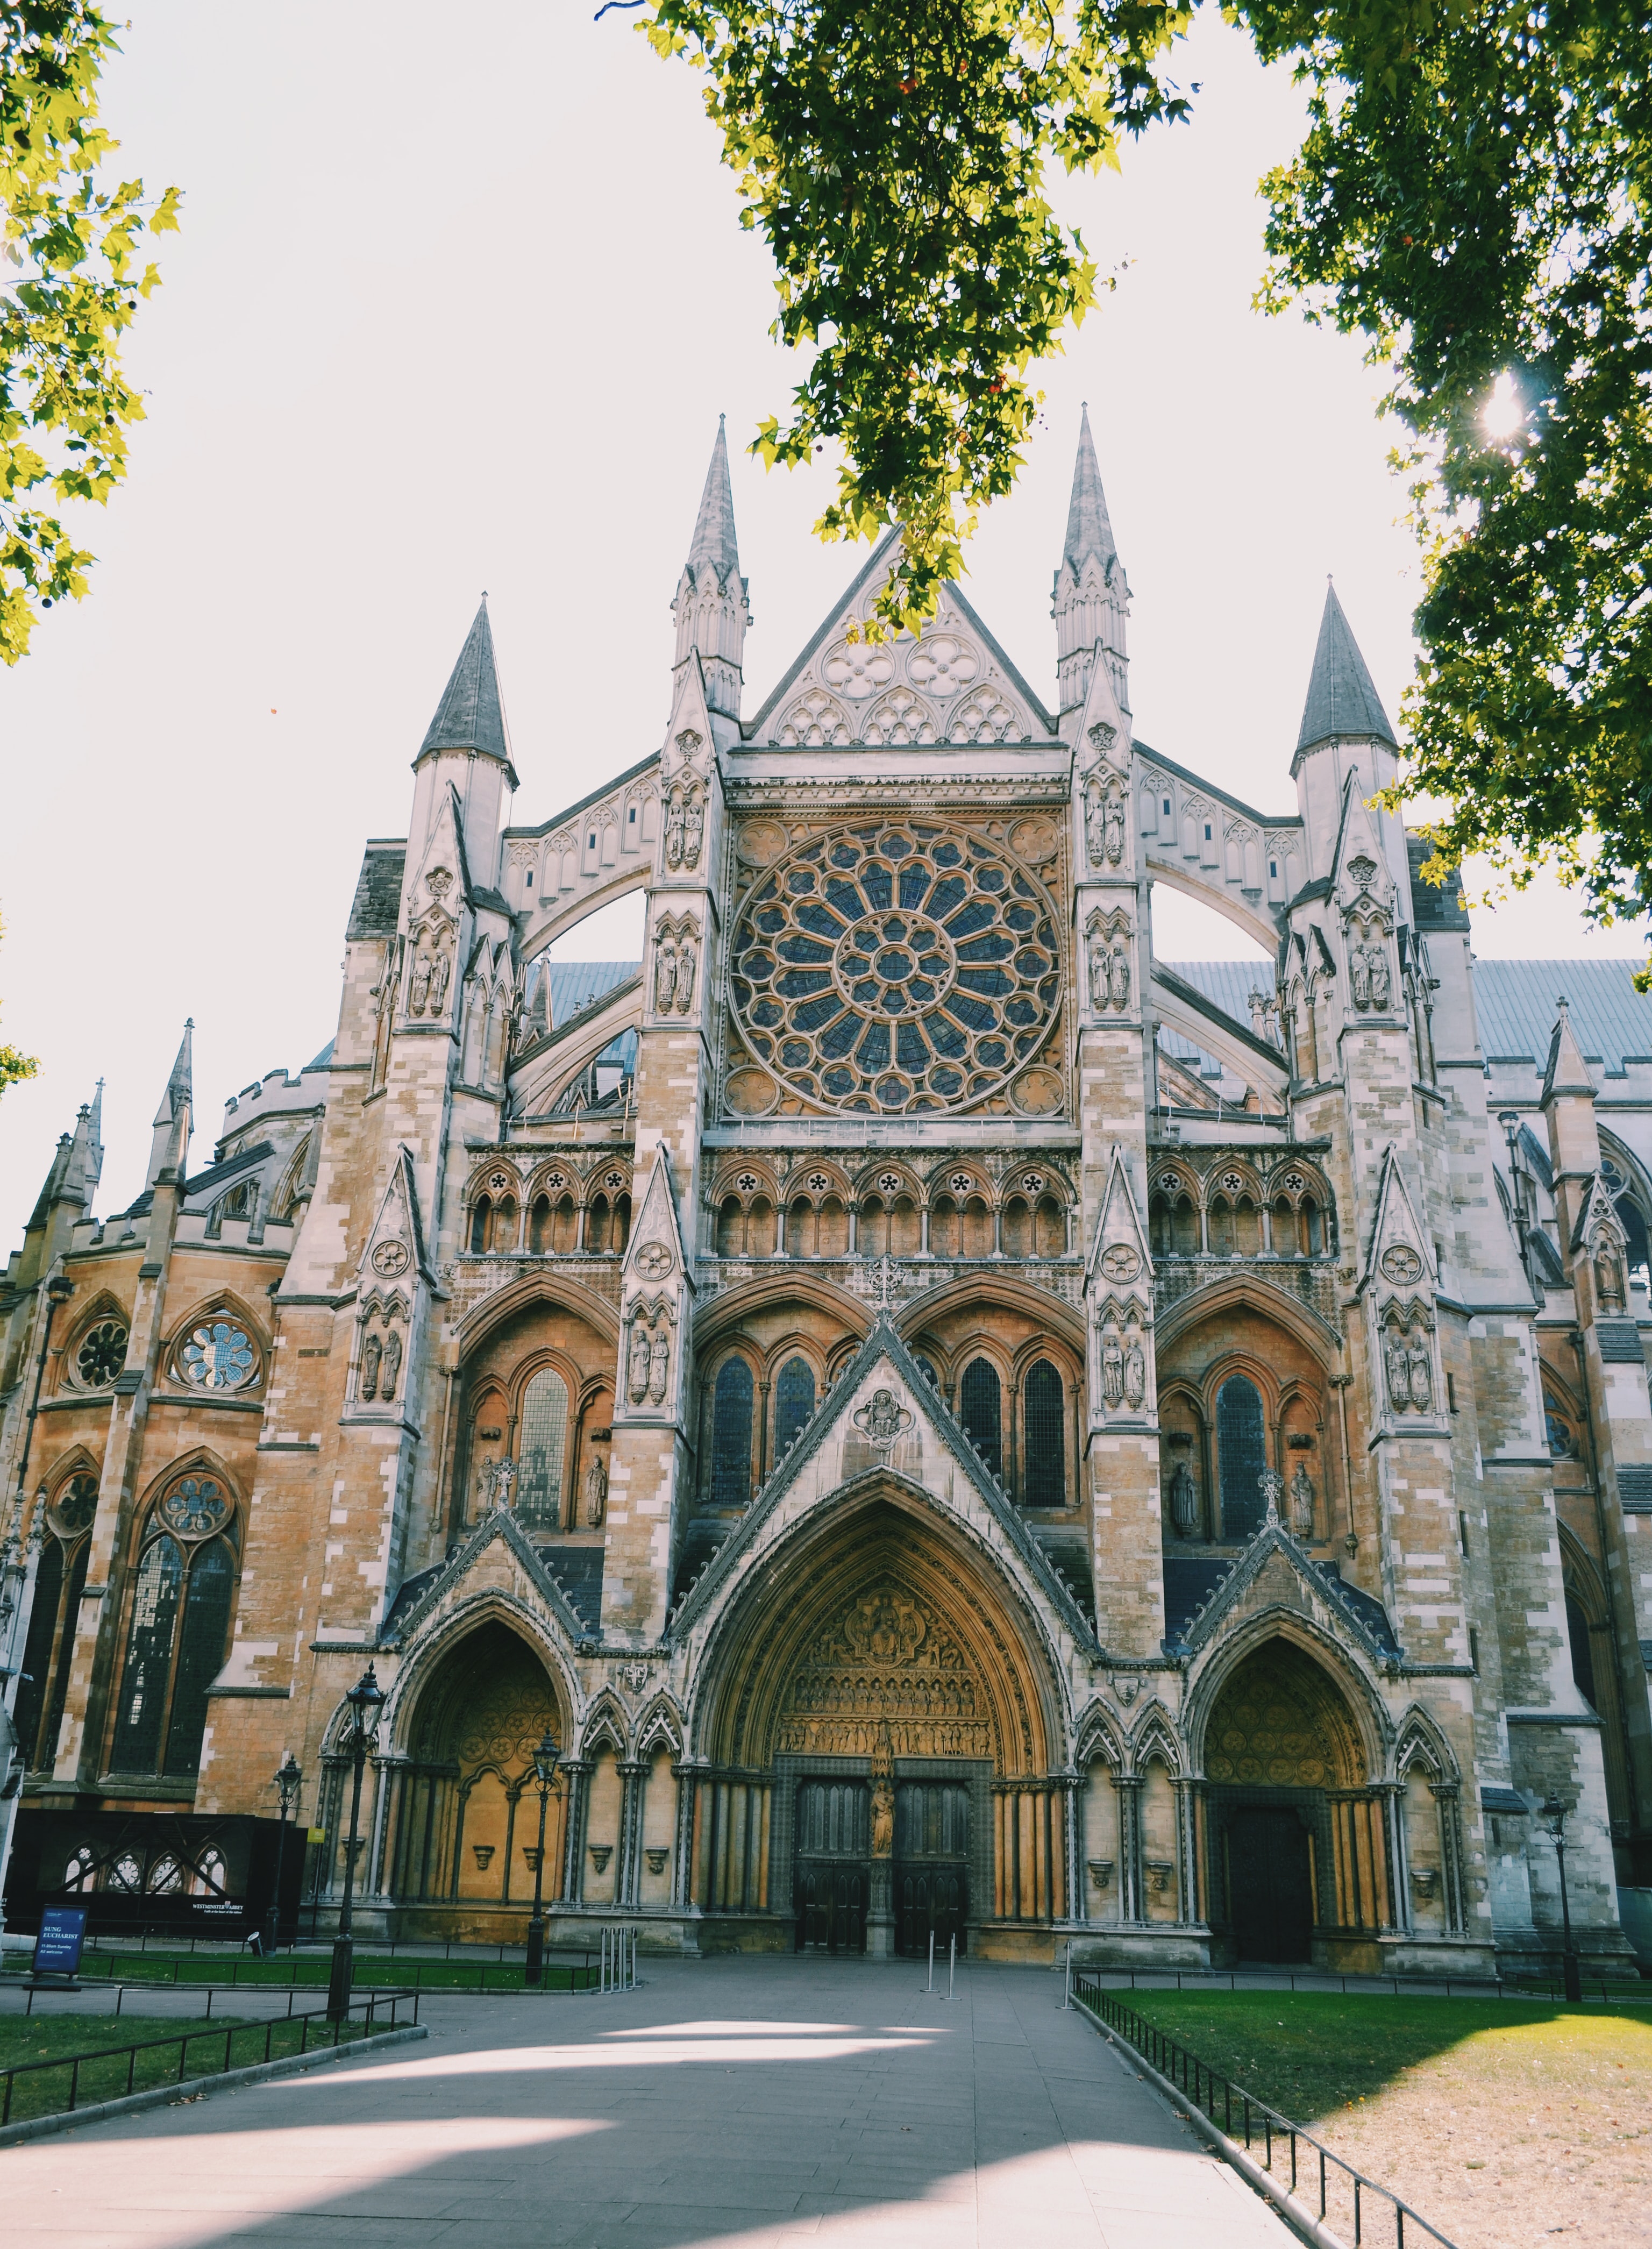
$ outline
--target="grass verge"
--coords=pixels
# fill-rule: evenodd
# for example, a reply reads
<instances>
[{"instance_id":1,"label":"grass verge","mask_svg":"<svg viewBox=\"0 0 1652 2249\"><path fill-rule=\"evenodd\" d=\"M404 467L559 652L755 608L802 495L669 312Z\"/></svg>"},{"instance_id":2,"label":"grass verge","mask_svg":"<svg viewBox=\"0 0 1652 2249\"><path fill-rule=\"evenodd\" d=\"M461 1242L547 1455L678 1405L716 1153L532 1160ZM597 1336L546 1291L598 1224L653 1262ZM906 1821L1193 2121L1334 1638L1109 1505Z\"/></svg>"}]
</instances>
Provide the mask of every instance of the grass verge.
<instances>
[{"instance_id":1,"label":"grass verge","mask_svg":"<svg viewBox=\"0 0 1652 2249\"><path fill-rule=\"evenodd\" d=\"M1497 2249L1572 2237L1603 2249L1645 2249L1652 2241L1652 2026L1641 2010L1531 2003L1307 1994L1142 1992L1133 1996L1139 2012L1212 2066L1312 2130L1346 2161L1401 2196L1462 2249ZM1366 2242L1392 2240L1388 2215L1366 2204ZM1353 2239L1347 2197L1333 2198L1329 2222Z\"/></svg>"},{"instance_id":2,"label":"grass verge","mask_svg":"<svg viewBox=\"0 0 1652 2249\"><path fill-rule=\"evenodd\" d=\"M205 1984L326 1990L331 1961L322 1954L283 1955L265 1959L238 1953L224 1955L99 1952L85 1955L80 1970L83 1982L121 1981L130 1984L151 1983L169 1988ZM397 1988L477 1992L520 1991L527 1988L521 1963L470 1963L400 1955L392 1958L357 1952L354 1963L354 1988ZM546 1961L540 1989L563 1991L585 1984L584 1968Z\"/></svg>"},{"instance_id":3,"label":"grass verge","mask_svg":"<svg viewBox=\"0 0 1652 2249\"><path fill-rule=\"evenodd\" d=\"M0 2019L0 2069L45 2062L12 2080L9 2122L17 2122L61 2112L70 2106L72 2079L77 2108L196 2077L297 2054L304 2043L302 2024L228 2018L197 2026L179 2025L176 2018L127 2016L119 2019L81 2016L48 2019L39 2017ZM317 2038L318 2025L310 2025L309 2046L317 2050L332 2044L330 2032ZM344 2044L365 2035L362 2023L345 2025ZM4 2101L4 2079L0 2077L0 2103ZM144 2049L148 2039L166 2042Z\"/></svg>"}]
</instances>

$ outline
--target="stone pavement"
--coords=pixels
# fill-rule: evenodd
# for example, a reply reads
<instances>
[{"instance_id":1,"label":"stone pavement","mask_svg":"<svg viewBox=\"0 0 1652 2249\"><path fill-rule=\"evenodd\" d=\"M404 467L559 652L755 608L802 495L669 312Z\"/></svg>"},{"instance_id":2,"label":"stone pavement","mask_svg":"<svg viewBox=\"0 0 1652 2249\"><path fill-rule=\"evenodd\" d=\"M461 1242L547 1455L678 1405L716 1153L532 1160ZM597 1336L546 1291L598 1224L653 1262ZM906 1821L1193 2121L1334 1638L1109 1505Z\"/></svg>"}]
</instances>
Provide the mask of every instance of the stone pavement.
<instances>
[{"instance_id":1,"label":"stone pavement","mask_svg":"<svg viewBox=\"0 0 1652 2249\"><path fill-rule=\"evenodd\" d=\"M1211 2157L1079 2013L1061 2012L1061 1980L1046 1970L960 1968L955 2001L926 1995L913 1964L802 1958L645 1963L645 1987L616 1998L430 1999L421 2011L433 2037L398 2056L210 2096L0 2152L0 2206L7 2249L680 2249L813 2243L886 2249L1284 2249L1295 2238L1237 2177Z\"/></svg>"}]
</instances>

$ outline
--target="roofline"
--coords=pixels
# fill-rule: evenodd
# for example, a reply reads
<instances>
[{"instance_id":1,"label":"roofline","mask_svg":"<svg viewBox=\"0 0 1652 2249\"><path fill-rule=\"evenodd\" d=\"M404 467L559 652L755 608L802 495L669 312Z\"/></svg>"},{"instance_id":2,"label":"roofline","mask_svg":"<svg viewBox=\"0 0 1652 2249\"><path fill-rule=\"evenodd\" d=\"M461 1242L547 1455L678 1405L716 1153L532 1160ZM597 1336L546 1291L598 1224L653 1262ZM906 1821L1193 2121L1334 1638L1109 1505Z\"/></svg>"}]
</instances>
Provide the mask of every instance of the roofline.
<instances>
[{"instance_id":1,"label":"roofline","mask_svg":"<svg viewBox=\"0 0 1652 2249\"><path fill-rule=\"evenodd\" d=\"M1218 798L1227 806L1263 827L1283 829L1294 828L1305 832L1305 822L1299 810L1287 815L1270 815L1263 813L1194 770L1185 767L1132 735L1132 750L1205 793Z\"/></svg>"},{"instance_id":2,"label":"roofline","mask_svg":"<svg viewBox=\"0 0 1652 2249\"><path fill-rule=\"evenodd\" d=\"M657 764L661 753L657 750L650 753L633 766L602 783L575 802L534 826L509 825L501 831L501 841L523 840L541 837L551 829L576 816L589 806L604 799L618 788L645 773L650 767Z\"/></svg>"}]
</instances>

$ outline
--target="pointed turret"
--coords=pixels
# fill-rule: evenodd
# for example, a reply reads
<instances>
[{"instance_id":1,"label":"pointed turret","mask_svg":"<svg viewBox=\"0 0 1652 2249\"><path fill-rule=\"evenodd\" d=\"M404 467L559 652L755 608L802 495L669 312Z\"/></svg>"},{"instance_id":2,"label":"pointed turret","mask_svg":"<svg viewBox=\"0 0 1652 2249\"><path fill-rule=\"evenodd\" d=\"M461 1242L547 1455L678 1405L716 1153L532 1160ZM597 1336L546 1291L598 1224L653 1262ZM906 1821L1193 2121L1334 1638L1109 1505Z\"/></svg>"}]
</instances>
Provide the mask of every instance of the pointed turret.
<instances>
[{"instance_id":1,"label":"pointed turret","mask_svg":"<svg viewBox=\"0 0 1652 2249\"><path fill-rule=\"evenodd\" d=\"M193 1019L188 1019L174 1066L153 1120L151 1149L145 1178L145 1189L153 1187L164 1169L171 1169L183 1174L192 1126L192 1049Z\"/></svg>"},{"instance_id":2,"label":"pointed turret","mask_svg":"<svg viewBox=\"0 0 1652 2249\"><path fill-rule=\"evenodd\" d=\"M97 1082L93 1102L90 1105L88 1118L91 1156L91 1184L94 1190L100 1182L105 1151L101 1137L101 1122L104 1082L100 1077Z\"/></svg>"},{"instance_id":3,"label":"pointed turret","mask_svg":"<svg viewBox=\"0 0 1652 2249\"><path fill-rule=\"evenodd\" d=\"M720 418L687 559L672 605L678 625L674 666L678 673L697 650L705 673L707 704L712 712L738 719L740 705L744 636L750 622L747 582L740 571L724 420Z\"/></svg>"},{"instance_id":4,"label":"pointed turret","mask_svg":"<svg viewBox=\"0 0 1652 2249\"><path fill-rule=\"evenodd\" d=\"M1318 744L1330 739L1370 739L1397 748L1395 737L1333 586L1329 585L1296 751L1297 761Z\"/></svg>"},{"instance_id":5,"label":"pointed turret","mask_svg":"<svg viewBox=\"0 0 1652 2249\"><path fill-rule=\"evenodd\" d=\"M511 745L499 690L485 594L421 746L416 766L430 752L461 751L497 759L508 767L512 762Z\"/></svg>"},{"instance_id":6,"label":"pointed turret","mask_svg":"<svg viewBox=\"0 0 1652 2249\"><path fill-rule=\"evenodd\" d=\"M1085 698L1098 648L1105 653L1115 698L1128 711L1126 623L1130 588L1115 545L1085 406L1083 409L1063 556L1053 583L1052 610L1057 634L1058 707L1068 726Z\"/></svg>"},{"instance_id":7,"label":"pointed turret","mask_svg":"<svg viewBox=\"0 0 1652 2249\"><path fill-rule=\"evenodd\" d=\"M518 780L500 692L485 592L413 764L416 782L406 867L409 884L426 865L433 831L454 796L462 808L461 832L471 880L485 890L496 889L499 877L500 838ZM450 878L462 871L448 866ZM451 838L446 856L454 856Z\"/></svg>"}]
</instances>

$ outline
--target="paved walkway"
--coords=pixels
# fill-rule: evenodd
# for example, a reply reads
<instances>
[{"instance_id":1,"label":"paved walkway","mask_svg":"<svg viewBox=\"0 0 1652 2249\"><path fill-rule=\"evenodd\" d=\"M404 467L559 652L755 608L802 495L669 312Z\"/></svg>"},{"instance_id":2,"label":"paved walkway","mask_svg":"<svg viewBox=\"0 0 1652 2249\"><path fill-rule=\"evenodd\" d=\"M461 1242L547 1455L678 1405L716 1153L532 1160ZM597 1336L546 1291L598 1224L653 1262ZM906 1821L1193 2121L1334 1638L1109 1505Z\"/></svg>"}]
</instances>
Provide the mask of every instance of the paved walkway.
<instances>
[{"instance_id":1,"label":"paved walkway","mask_svg":"<svg viewBox=\"0 0 1652 2249\"><path fill-rule=\"evenodd\" d=\"M956 2001L926 1996L910 1964L738 1959L713 1963L648 1963L645 1988L616 1998L429 1999L421 2012L433 2036L402 2056L217 2094L0 2152L5 2249L757 2249L805 2242L870 2249L1286 2249L1295 2238L1234 2174L1210 2157L1081 2015L1062 2012L1060 1979L1045 1970L960 1970Z\"/></svg>"}]
</instances>

